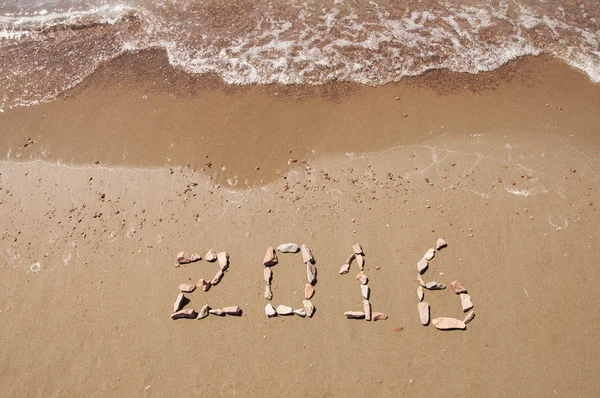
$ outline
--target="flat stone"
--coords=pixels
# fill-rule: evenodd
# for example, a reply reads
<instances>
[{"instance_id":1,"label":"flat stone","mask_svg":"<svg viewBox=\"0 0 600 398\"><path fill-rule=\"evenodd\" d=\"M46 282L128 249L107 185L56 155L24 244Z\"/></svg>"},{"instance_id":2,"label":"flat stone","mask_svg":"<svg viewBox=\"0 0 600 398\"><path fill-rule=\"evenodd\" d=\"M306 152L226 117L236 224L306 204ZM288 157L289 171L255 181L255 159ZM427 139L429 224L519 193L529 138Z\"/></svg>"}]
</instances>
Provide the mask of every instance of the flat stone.
<instances>
[{"instance_id":1,"label":"flat stone","mask_svg":"<svg viewBox=\"0 0 600 398\"><path fill-rule=\"evenodd\" d=\"M240 316L242 315L242 309L238 306L227 306L229 307L224 307L221 312L227 315Z\"/></svg>"},{"instance_id":2,"label":"flat stone","mask_svg":"<svg viewBox=\"0 0 600 398\"><path fill-rule=\"evenodd\" d=\"M442 290L446 288L445 284L436 282L437 281L432 281L425 284L425 288L429 290Z\"/></svg>"},{"instance_id":3,"label":"flat stone","mask_svg":"<svg viewBox=\"0 0 600 398\"><path fill-rule=\"evenodd\" d=\"M365 318L365 314L364 312L356 311L348 311L343 314L345 315L347 319L363 319Z\"/></svg>"},{"instance_id":4,"label":"flat stone","mask_svg":"<svg viewBox=\"0 0 600 398\"><path fill-rule=\"evenodd\" d=\"M453 281L451 284L451 288L452 288L455 294L467 293L467 291L462 284L458 281Z\"/></svg>"},{"instance_id":5,"label":"flat stone","mask_svg":"<svg viewBox=\"0 0 600 398\"><path fill-rule=\"evenodd\" d=\"M210 314L218 316L225 316L225 313L220 309L210 309L209 311L209 315Z\"/></svg>"},{"instance_id":6,"label":"flat stone","mask_svg":"<svg viewBox=\"0 0 600 398\"><path fill-rule=\"evenodd\" d=\"M183 293L179 293L174 304L173 308L173 312L178 312L181 308L183 302L185 298L184 294Z\"/></svg>"},{"instance_id":7,"label":"flat stone","mask_svg":"<svg viewBox=\"0 0 600 398\"><path fill-rule=\"evenodd\" d=\"M438 238L436 245L436 250L438 250L438 251L443 248L447 247L447 243L445 239L443 238Z\"/></svg>"},{"instance_id":8,"label":"flat stone","mask_svg":"<svg viewBox=\"0 0 600 398\"><path fill-rule=\"evenodd\" d=\"M351 256L349 256L345 263L346 264L350 265L354 260L356 258L356 254L353 253Z\"/></svg>"},{"instance_id":9,"label":"flat stone","mask_svg":"<svg viewBox=\"0 0 600 398\"><path fill-rule=\"evenodd\" d=\"M470 311L465 317L463 321L465 324L465 325L472 321L475 316L475 315L474 311Z\"/></svg>"},{"instance_id":10,"label":"flat stone","mask_svg":"<svg viewBox=\"0 0 600 398\"><path fill-rule=\"evenodd\" d=\"M213 262L217 260L217 255L212 249L208 251L205 256L205 260L209 262Z\"/></svg>"},{"instance_id":11,"label":"flat stone","mask_svg":"<svg viewBox=\"0 0 600 398\"><path fill-rule=\"evenodd\" d=\"M314 285L316 281L316 279L317 271L313 264L309 262L306 263L307 269L307 279L309 284Z\"/></svg>"},{"instance_id":12,"label":"flat stone","mask_svg":"<svg viewBox=\"0 0 600 398\"><path fill-rule=\"evenodd\" d=\"M370 321L371 319L371 305L369 301L367 300L363 300L364 311L365 315L365 320Z\"/></svg>"},{"instance_id":13,"label":"flat stone","mask_svg":"<svg viewBox=\"0 0 600 398\"><path fill-rule=\"evenodd\" d=\"M388 319L388 316L386 314L379 312L373 312L372 315L372 319L373 321L386 320Z\"/></svg>"},{"instance_id":14,"label":"flat stone","mask_svg":"<svg viewBox=\"0 0 600 398\"><path fill-rule=\"evenodd\" d=\"M190 260L191 262L195 262L201 260L201 256L197 253L193 253L192 255L191 253Z\"/></svg>"},{"instance_id":15,"label":"flat stone","mask_svg":"<svg viewBox=\"0 0 600 398\"><path fill-rule=\"evenodd\" d=\"M420 274L417 276L417 280L423 288L424 286L425 288L426 284Z\"/></svg>"},{"instance_id":16,"label":"flat stone","mask_svg":"<svg viewBox=\"0 0 600 398\"><path fill-rule=\"evenodd\" d=\"M303 308L301 309L299 309L293 310L293 314L303 317L306 317L307 314L305 309Z\"/></svg>"},{"instance_id":17,"label":"flat stone","mask_svg":"<svg viewBox=\"0 0 600 398\"><path fill-rule=\"evenodd\" d=\"M287 244L282 244L277 247L277 250L283 253L296 253L300 250L298 246L296 244L292 243L285 243Z\"/></svg>"},{"instance_id":18,"label":"flat stone","mask_svg":"<svg viewBox=\"0 0 600 398\"><path fill-rule=\"evenodd\" d=\"M306 311L307 316L310 318L314 315L315 309L315 308L311 301L307 300L303 300L303 305Z\"/></svg>"},{"instance_id":19,"label":"flat stone","mask_svg":"<svg viewBox=\"0 0 600 398\"><path fill-rule=\"evenodd\" d=\"M429 324L430 312L430 307L428 303L426 302L419 302L418 305L418 309L420 321L422 325L426 326Z\"/></svg>"},{"instance_id":20,"label":"flat stone","mask_svg":"<svg viewBox=\"0 0 600 398\"><path fill-rule=\"evenodd\" d=\"M361 271L364 270L364 266L365 262L364 261L364 257L361 255L357 255L356 258L358 267L359 267Z\"/></svg>"},{"instance_id":21,"label":"flat stone","mask_svg":"<svg viewBox=\"0 0 600 398\"><path fill-rule=\"evenodd\" d=\"M196 286L206 292L210 289L212 285L211 281L203 280L205 279L201 279L197 282Z\"/></svg>"},{"instance_id":22,"label":"flat stone","mask_svg":"<svg viewBox=\"0 0 600 398\"><path fill-rule=\"evenodd\" d=\"M272 317L277 316L277 313L271 304L272 303L268 303L265 308L265 312L267 316L267 317L271 318Z\"/></svg>"},{"instance_id":23,"label":"flat stone","mask_svg":"<svg viewBox=\"0 0 600 398\"><path fill-rule=\"evenodd\" d=\"M315 291L314 287L310 284L307 283L305 286L305 297L306 299L310 299L314 296L315 292Z\"/></svg>"},{"instance_id":24,"label":"flat stone","mask_svg":"<svg viewBox=\"0 0 600 398\"><path fill-rule=\"evenodd\" d=\"M344 263L346 264L343 264L339 271L339 274L343 275L348 273L351 265L348 263Z\"/></svg>"},{"instance_id":25,"label":"flat stone","mask_svg":"<svg viewBox=\"0 0 600 398\"><path fill-rule=\"evenodd\" d=\"M366 285L368 283L368 279L364 272L360 271L357 275L356 278L362 285Z\"/></svg>"},{"instance_id":26,"label":"flat stone","mask_svg":"<svg viewBox=\"0 0 600 398\"><path fill-rule=\"evenodd\" d=\"M368 300L370 295L370 288L366 285L360 285L361 291L364 298Z\"/></svg>"},{"instance_id":27,"label":"flat stone","mask_svg":"<svg viewBox=\"0 0 600 398\"><path fill-rule=\"evenodd\" d=\"M363 250L360 244L354 244L352 247L353 252L357 255L359 255L363 254Z\"/></svg>"},{"instance_id":28,"label":"flat stone","mask_svg":"<svg viewBox=\"0 0 600 398\"><path fill-rule=\"evenodd\" d=\"M428 261L424 258L422 258L417 264L417 269L418 267L419 274L423 274L428 268Z\"/></svg>"},{"instance_id":29,"label":"flat stone","mask_svg":"<svg viewBox=\"0 0 600 398\"><path fill-rule=\"evenodd\" d=\"M196 286L192 284L180 284L179 286L179 290L182 292L189 293L193 292L195 290Z\"/></svg>"},{"instance_id":30,"label":"flat stone","mask_svg":"<svg viewBox=\"0 0 600 398\"><path fill-rule=\"evenodd\" d=\"M435 254L435 250L432 248L430 248L425 254L423 257L428 261L434 258Z\"/></svg>"},{"instance_id":31,"label":"flat stone","mask_svg":"<svg viewBox=\"0 0 600 398\"><path fill-rule=\"evenodd\" d=\"M275 250L270 246L267 250L266 254L264 258L264 262L263 262L266 267L275 266L278 262L277 256Z\"/></svg>"},{"instance_id":32,"label":"flat stone","mask_svg":"<svg viewBox=\"0 0 600 398\"><path fill-rule=\"evenodd\" d=\"M462 293L460 295L463 312L466 312L472 309L474 306L471 300L470 295Z\"/></svg>"},{"instance_id":33,"label":"flat stone","mask_svg":"<svg viewBox=\"0 0 600 398\"><path fill-rule=\"evenodd\" d=\"M219 269L216 274L214 278L212 279L211 284L212 285L217 285L221 280L223 276L224 275L223 270Z\"/></svg>"},{"instance_id":34,"label":"flat stone","mask_svg":"<svg viewBox=\"0 0 600 398\"><path fill-rule=\"evenodd\" d=\"M431 321L434 327L441 330L448 330L459 329L463 330L467 327L464 322L457 319L445 317L439 317L441 318L436 318Z\"/></svg>"},{"instance_id":35,"label":"flat stone","mask_svg":"<svg viewBox=\"0 0 600 398\"><path fill-rule=\"evenodd\" d=\"M264 280L269 284L270 284L273 276L273 272L272 271L269 267L265 267L264 270Z\"/></svg>"},{"instance_id":36,"label":"flat stone","mask_svg":"<svg viewBox=\"0 0 600 398\"><path fill-rule=\"evenodd\" d=\"M423 301L424 297L424 291L422 287L420 285L417 289L417 295L419 299L419 301Z\"/></svg>"},{"instance_id":37,"label":"flat stone","mask_svg":"<svg viewBox=\"0 0 600 398\"><path fill-rule=\"evenodd\" d=\"M228 268L229 264L229 254L225 252L221 252L217 254L217 258L220 268L224 271Z\"/></svg>"},{"instance_id":38,"label":"flat stone","mask_svg":"<svg viewBox=\"0 0 600 398\"><path fill-rule=\"evenodd\" d=\"M179 264L185 264L190 263L191 260L190 257L189 253L185 252L181 251L183 252L179 252L177 256L177 260Z\"/></svg>"},{"instance_id":39,"label":"flat stone","mask_svg":"<svg viewBox=\"0 0 600 398\"><path fill-rule=\"evenodd\" d=\"M310 249L307 245L303 244L301 247L302 254L304 263L310 262L311 264L315 264L315 262L314 258Z\"/></svg>"},{"instance_id":40,"label":"flat stone","mask_svg":"<svg viewBox=\"0 0 600 398\"><path fill-rule=\"evenodd\" d=\"M264 296L266 300L271 300L273 296L271 287L270 285L266 285L265 288Z\"/></svg>"},{"instance_id":41,"label":"flat stone","mask_svg":"<svg viewBox=\"0 0 600 398\"><path fill-rule=\"evenodd\" d=\"M209 314L210 307L208 305L204 305L200 311L199 310L198 315L196 319L202 319L208 316Z\"/></svg>"},{"instance_id":42,"label":"flat stone","mask_svg":"<svg viewBox=\"0 0 600 398\"><path fill-rule=\"evenodd\" d=\"M403 327L401 326L393 326L392 329L392 331L397 332L399 332L403 330Z\"/></svg>"},{"instance_id":43,"label":"flat stone","mask_svg":"<svg viewBox=\"0 0 600 398\"><path fill-rule=\"evenodd\" d=\"M195 310L193 309L186 309L178 311L177 311L171 315L171 318L175 320L176 319L186 318L191 319L196 318L197 314Z\"/></svg>"},{"instance_id":44,"label":"flat stone","mask_svg":"<svg viewBox=\"0 0 600 398\"><path fill-rule=\"evenodd\" d=\"M293 314L293 310L291 307L283 305L279 305L276 309L277 313L284 316L287 315L291 315Z\"/></svg>"}]
</instances>

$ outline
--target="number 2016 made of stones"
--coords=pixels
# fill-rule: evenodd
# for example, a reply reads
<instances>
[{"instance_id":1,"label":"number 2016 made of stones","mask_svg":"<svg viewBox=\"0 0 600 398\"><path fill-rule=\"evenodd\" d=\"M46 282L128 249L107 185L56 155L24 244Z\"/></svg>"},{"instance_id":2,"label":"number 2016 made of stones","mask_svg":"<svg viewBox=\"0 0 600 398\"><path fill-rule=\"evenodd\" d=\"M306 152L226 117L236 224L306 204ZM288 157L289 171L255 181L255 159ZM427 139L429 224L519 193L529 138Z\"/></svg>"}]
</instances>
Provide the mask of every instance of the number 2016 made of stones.
<instances>
[{"instance_id":1,"label":"number 2016 made of stones","mask_svg":"<svg viewBox=\"0 0 600 398\"><path fill-rule=\"evenodd\" d=\"M265 313L268 318L280 316L298 316L304 318L312 318L316 310L310 299L316 294L317 274L316 262L310 248L304 244L300 247L293 243L279 245L275 251L272 246L268 248L263 261L263 268L265 286L264 297L268 301L273 299L271 284L273 277L272 267L278 263L277 250L284 255L301 253L302 261L306 268L307 280L304 291L305 297L300 308L296 309L287 305L280 305L275 308L270 302L265 307ZM451 282L451 290L460 297L460 304L466 315L463 320L449 317L441 317L430 319L430 306L425 300L425 290L446 290L445 284L434 281L426 282L423 277L436 253L447 247L447 242L441 237L436 243L436 248L430 248L417 263L418 276L416 280L419 284L417 291L417 311L420 322L424 326L431 324L436 328L442 330L465 330L467 324L472 321L475 315L471 298L463 285L457 281ZM202 319L210 315L223 316L242 316L242 309L238 306L228 306L217 310L205 304L200 311L185 307L190 301L184 294L200 290L207 292L214 286L220 283L229 268L230 258L226 252L216 253L210 249L203 259L219 266L213 279L201 278L196 285L186 284L179 285L180 292L174 304L172 319ZM369 279L364 272L365 256L361 244L354 244L352 248L352 253L346 260L339 271L340 276L350 273L352 264L356 262L359 270L356 277L360 288L363 305L361 310L344 312L346 319L360 319L368 321L380 321L389 318L385 313L373 311L369 300L370 296ZM178 264L184 264L202 260L201 255L181 252L177 256Z\"/></svg>"}]
</instances>

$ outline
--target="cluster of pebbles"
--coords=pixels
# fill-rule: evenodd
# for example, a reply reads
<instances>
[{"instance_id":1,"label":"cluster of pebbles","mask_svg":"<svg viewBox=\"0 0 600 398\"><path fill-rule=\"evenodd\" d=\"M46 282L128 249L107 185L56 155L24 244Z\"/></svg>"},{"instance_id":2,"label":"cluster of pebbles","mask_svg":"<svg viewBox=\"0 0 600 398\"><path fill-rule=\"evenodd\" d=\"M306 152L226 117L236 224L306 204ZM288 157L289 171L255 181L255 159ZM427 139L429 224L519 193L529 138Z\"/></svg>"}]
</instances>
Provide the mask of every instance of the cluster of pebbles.
<instances>
[{"instance_id":1,"label":"cluster of pebbles","mask_svg":"<svg viewBox=\"0 0 600 398\"><path fill-rule=\"evenodd\" d=\"M364 272L364 267L365 263L363 250L361 244L354 244L352 247L353 252L342 266L339 272L340 276L349 273L352 263L355 259L360 270L359 271L356 277L360 284L361 293L363 298L363 311L348 311L343 314L349 319L364 319L368 321L375 321L387 319L387 315L379 312L372 312L372 308L369 300L371 291L368 285L368 278Z\"/></svg>"},{"instance_id":2,"label":"cluster of pebbles","mask_svg":"<svg viewBox=\"0 0 600 398\"><path fill-rule=\"evenodd\" d=\"M206 305L198 312L193 309L182 309L190 300L185 297L184 293L193 293L197 288L207 292L213 286L218 284L221 280L229 267L229 254L225 252L216 253L211 249L205 254L205 260L209 262L218 262L219 269L211 280L202 278L198 281L196 285L190 284L179 284L179 293L173 307L174 312L171 316L172 319L189 318L202 319L206 317L210 314L220 316L230 315L239 316L243 315L240 306L230 306L219 309L213 309ZM178 265L199 261L203 258L195 253L191 255L186 252L180 252L177 256Z\"/></svg>"},{"instance_id":3,"label":"cluster of pebbles","mask_svg":"<svg viewBox=\"0 0 600 398\"><path fill-rule=\"evenodd\" d=\"M430 321L430 305L424 301L424 288L428 290L441 290L446 289L446 285L435 281L425 282L421 275L425 273L429 266L429 262L434 258L436 251L439 251L447 246L447 242L442 238L438 238L436 245L436 249L431 248L425 254L422 259L417 262L418 273L417 280L420 285L417 289L417 295L419 300L418 307L418 311L421 324L425 326L429 325ZM431 319L431 322L435 328L442 330L453 330L458 329L462 330L466 329L466 325L474 318L475 314L472 308L474 306L467 291L459 281L455 281L451 283L451 287L455 294L460 295L463 312L468 312L463 320L447 317L442 317Z\"/></svg>"},{"instance_id":4,"label":"cluster of pebbles","mask_svg":"<svg viewBox=\"0 0 600 398\"><path fill-rule=\"evenodd\" d=\"M284 305L280 305L275 308L269 302L265 308L265 312L268 318L278 316L297 315L301 317L312 317L315 311L315 307L310 300L314 295L315 291L314 287L317 282L317 271L314 265L316 262L310 249L307 245L303 244L300 249L295 243L288 243L277 246L277 251L284 253L297 253L301 251L304 264L306 265L307 279L308 282L305 286L305 299L303 302L303 308L297 309ZM271 301L273 297L271 286L271 282L273 278L273 272L271 268L278 263L277 254L273 247L269 247L264 258L264 273L265 287L264 298Z\"/></svg>"}]
</instances>

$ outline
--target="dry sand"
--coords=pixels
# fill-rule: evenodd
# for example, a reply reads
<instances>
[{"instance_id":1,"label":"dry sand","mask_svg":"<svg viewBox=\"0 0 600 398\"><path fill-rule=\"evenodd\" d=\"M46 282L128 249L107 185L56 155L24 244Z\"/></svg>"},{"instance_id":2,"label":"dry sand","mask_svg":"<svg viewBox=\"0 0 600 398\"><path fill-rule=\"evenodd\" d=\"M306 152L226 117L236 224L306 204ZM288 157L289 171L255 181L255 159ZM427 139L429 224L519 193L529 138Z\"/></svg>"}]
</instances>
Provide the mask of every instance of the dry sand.
<instances>
[{"instance_id":1,"label":"dry sand","mask_svg":"<svg viewBox=\"0 0 600 398\"><path fill-rule=\"evenodd\" d=\"M0 214L3 224L0 277L0 337L2 341L0 390L3 396L391 396L443 394L449 396L594 396L600 386L595 371L600 367L597 248L599 222L596 193L600 187L600 88L572 69L549 59L523 59L489 75L465 76L440 72L379 88L342 85L313 88L260 87L228 88L211 79L192 79L168 68L161 53L149 52L124 57L108 65L63 98L41 105L0 113ZM293 317L266 319L262 260L267 247L289 242L311 246L319 269L312 320ZM450 244L431 261L424 278L448 284L458 278L470 292L476 316L465 331L444 332L420 324L417 309L417 261L442 235ZM208 292L194 291L186 308L241 306L244 316L172 321L169 316L180 284L213 277L219 265L202 261L177 267L175 256L181 250L203 254L209 249L230 252L231 264L221 283ZM302 308L306 273L299 254L278 254L279 262L273 269L273 304ZM389 320L374 322L344 319L343 312L363 310L356 263L348 275L337 274L356 242L363 245L373 311L388 313ZM424 293L433 317L464 317L459 297L447 290ZM140 69L151 58L156 69ZM289 157L301 162L287 165Z\"/></svg>"}]
</instances>

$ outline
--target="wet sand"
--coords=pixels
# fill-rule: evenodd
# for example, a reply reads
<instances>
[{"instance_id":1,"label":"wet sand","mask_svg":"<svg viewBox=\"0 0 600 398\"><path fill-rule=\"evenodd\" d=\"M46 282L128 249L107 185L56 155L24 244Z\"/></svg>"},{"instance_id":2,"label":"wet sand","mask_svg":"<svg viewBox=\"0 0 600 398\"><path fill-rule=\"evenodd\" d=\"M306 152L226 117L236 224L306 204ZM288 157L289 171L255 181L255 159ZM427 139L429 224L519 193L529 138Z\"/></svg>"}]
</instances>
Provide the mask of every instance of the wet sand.
<instances>
[{"instance_id":1,"label":"wet sand","mask_svg":"<svg viewBox=\"0 0 600 398\"><path fill-rule=\"evenodd\" d=\"M3 343L0 388L6 396L162 396L183 394L229 396L389 396L442 394L453 396L592 396L600 386L595 377L600 352L596 287L600 277L595 267L598 218L596 201L600 172L600 89L576 71L546 58L520 60L496 72L474 76L438 72L392 85L374 88L346 85L319 87L225 87L211 78L193 79L168 68L160 53L150 52L124 57L108 65L63 98L34 107L11 109L1 114L0 215L4 225L0 248L3 266L0 271L0 337ZM262 261L266 247L288 242L307 243L313 250L319 277L313 302L318 311L311 320L294 317L267 319L264 310ZM477 315L464 331L444 332L420 325L417 312L417 262L441 235L450 243L432 261L424 279L448 283L458 278L469 289ZM175 254L182 250L203 254L210 248L231 253L231 265L222 282L206 293L195 291L186 308L241 306L244 316L173 321L169 317L179 284L213 276L218 266L203 261L176 268ZM306 274L299 255L280 255L274 273L272 304L301 308ZM373 310L388 313L389 320L374 322L345 320L343 312L363 308L354 265L348 276L337 272L356 242L364 246ZM433 316L463 317L459 298L448 290L424 293ZM152 57L153 70L140 69Z\"/></svg>"}]
</instances>

